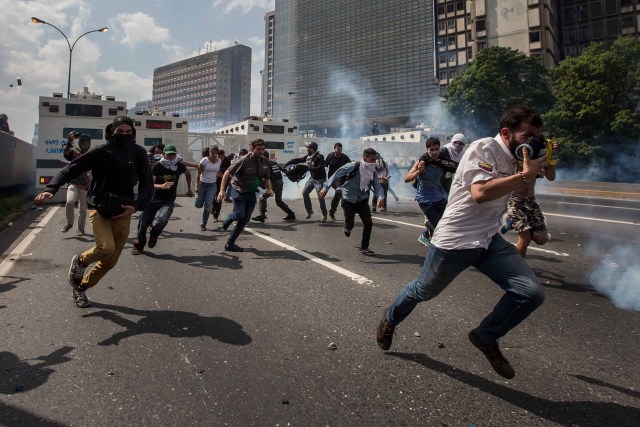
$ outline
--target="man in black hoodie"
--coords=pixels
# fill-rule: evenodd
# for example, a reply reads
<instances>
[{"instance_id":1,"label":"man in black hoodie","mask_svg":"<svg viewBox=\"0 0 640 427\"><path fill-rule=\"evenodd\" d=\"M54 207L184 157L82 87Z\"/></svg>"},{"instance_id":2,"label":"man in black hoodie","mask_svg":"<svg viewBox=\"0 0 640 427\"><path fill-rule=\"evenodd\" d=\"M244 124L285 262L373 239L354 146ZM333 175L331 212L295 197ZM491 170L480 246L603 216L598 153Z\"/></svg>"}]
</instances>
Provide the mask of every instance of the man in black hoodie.
<instances>
[{"instance_id":1,"label":"man in black hoodie","mask_svg":"<svg viewBox=\"0 0 640 427\"><path fill-rule=\"evenodd\" d=\"M306 163L311 176L306 183L302 191L304 206L307 212L306 219L310 219L313 214L313 210L310 197L310 193L315 189L318 194L322 189L322 187L327 178L325 167L325 160L323 155L318 152L318 145L315 141L306 144L308 154L302 157L289 160L285 165ZM322 215L321 222L327 222L327 211L324 198L319 198L319 202Z\"/></svg>"},{"instance_id":2,"label":"man in black hoodie","mask_svg":"<svg viewBox=\"0 0 640 427\"><path fill-rule=\"evenodd\" d=\"M88 191L87 202L96 243L94 247L72 258L68 276L69 283L73 289L73 298L77 307L84 308L90 305L85 293L88 288L95 286L106 273L115 266L124 246L129 233L131 216L134 212L144 210L151 198L153 186L145 149L135 144L135 129L133 121L128 116L118 116L105 129L107 144L96 147L63 168L47 185L47 189L35 198L37 204L53 197L60 187L86 171L91 171L93 178ZM139 179L137 200L134 193L134 182ZM93 263L97 264L85 275L86 268Z\"/></svg>"}]
</instances>

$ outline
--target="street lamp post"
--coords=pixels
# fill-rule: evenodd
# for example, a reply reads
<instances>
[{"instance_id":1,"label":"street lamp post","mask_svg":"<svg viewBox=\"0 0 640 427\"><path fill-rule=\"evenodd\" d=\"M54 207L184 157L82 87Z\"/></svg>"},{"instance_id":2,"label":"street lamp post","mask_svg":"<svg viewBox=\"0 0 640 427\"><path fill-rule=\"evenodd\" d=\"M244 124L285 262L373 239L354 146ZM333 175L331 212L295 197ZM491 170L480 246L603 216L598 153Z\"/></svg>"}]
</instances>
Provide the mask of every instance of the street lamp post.
<instances>
[{"instance_id":1,"label":"street lamp post","mask_svg":"<svg viewBox=\"0 0 640 427\"><path fill-rule=\"evenodd\" d=\"M95 32L104 32L108 31L108 27L103 27L99 29L93 30L86 32L81 35L75 40L72 45L66 35L57 27L45 21L35 17L32 17L31 19L33 23L40 24L44 24L48 25L52 27L62 34L66 41L68 45L69 49L69 55L68 78L67 97L70 97L70 84L72 61L72 53L75 46L79 39L88 34Z\"/></svg>"}]
</instances>

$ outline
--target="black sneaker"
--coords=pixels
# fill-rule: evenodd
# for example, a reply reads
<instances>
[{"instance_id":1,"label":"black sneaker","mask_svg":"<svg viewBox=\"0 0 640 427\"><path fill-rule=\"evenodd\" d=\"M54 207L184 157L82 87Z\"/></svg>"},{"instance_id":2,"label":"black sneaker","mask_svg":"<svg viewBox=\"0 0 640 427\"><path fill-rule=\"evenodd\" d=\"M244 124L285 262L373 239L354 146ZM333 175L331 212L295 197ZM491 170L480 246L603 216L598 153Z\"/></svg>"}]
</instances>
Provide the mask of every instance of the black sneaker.
<instances>
[{"instance_id":1,"label":"black sneaker","mask_svg":"<svg viewBox=\"0 0 640 427\"><path fill-rule=\"evenodd\" d=\"M392 343L395 326L390 324L388 320L385 312L382 317L379 323L376 336L377 340L378 346L385 351L390 349Z\"/></svg>"},{"instance_id":2,"label":"black sneaker","mask_svg":"<svg viewBox=\"0 0 640 427\"><path fill-rule=\"evenodd\" d=\"M61 230L62 233L65 233L69 231L73 226L72 224L66 223Z\"/></svg>"},{"instance_id":3,"label":"black sneaker","mask_svg":"<svg viewBox=\"0 0 640 427\"><path fill-rule=\"evenodd\" d=\"M231 243L226 243L225 245L225 249L226 251L235 252L242 252L245 250L234 243L230 244Z\"/></svg>"},{"instance_id":4,"label":"black sneaker","mask_svg":"<svg viewBox=\"0 0 640 427\"><path fill-rule=\"evenodd\" d=\"M73 289L73 298L77 307L80 308L85 308L90 306L90 302L86 296L86 293L85 295L86 290L82 288L78 287Z\"/></svg>"},{"instance_id":5,"label":"black sneaker","mask_svg":"<svg viewBox=\"0 0 640 427\"><path fill-rule=\"evenodd\" d=\"M510 379L515 376L515 372L506 358L502 355L497 342L489 343L482 341L478 334L476 329L474 329L469 332L468 336L471 343L483 353L495 371L501 376L505 378Z\"/></svg>"},{"instance_id":6,"label":"black sneaker","mask_svg":"<svg viewBox=\"0 0 640 427\"><path fill-rule=\"evenodd\" d=\"M371 210L371 212L375 213L377 209L375 205L372 205Z\"/></svg>"},{"instance_id":7,"label":"black sneaker","mask_svg":"<svg viewBox=\"0 0 640 427\"><path fill-rule=\"evenodd\" d=\"M158 235L151 231L148 243L148 247L150 248L154 248L156 246L158 239Z\"/></svg>"},{"instance_id":8,"label":"black sneaker","mask_svg":"<svg viewBox=\"0 0 640 427\"><path fill-rule=\"evenodd\" d=\"M288 215L282 219L285 221L295 221L296 219L295 215Z\"/></svg>"},{"instance_id":9,"label":"black sneaker","mask_svg":"<svg viewBox=\"0 0 640 427\"><path fill-rule=\"evenodd\" d=\"M201 231L206 231L206 227L205 224L201 224L200 227Z\"/></svg>"},{"instance_id":10,"label":"black sneaker","mask_svg":"<svg viewBox=\"0 0 640 427\"><path fill-rule=\"evenodd\" d=\"M143 253L144 246L139 243L137 240L133 242L132 255L139 255Z\"/></svg>"},{"instance_id":11,"label":"black sneaker","mask_svg":"<svg viewBox=\"0 0 640 427\"><path fill-rule=\"evenodd\" d=\"M231 223L232 222L227 222L226 220L222 222L222 228L223 230L227 230L229 227Z\"/></svg>"},{"instance_id":12,"label":"black sneaker","mask_svg":"<svg viewBox=\"0 0 640 427\"><path fill-rule=\"evenodd\" d=\"M266 218L267 217L263 215L259 215L252 218L251 217L252 221L254 221L264 223Z\"/></svg>"},{"instance_id":13,"label":"black sneaker","mask_svg":"<svg viewBox=\"0 0 640 427\"><path fill-rule=\"evenodd\" d=\"M366 256L375 256L375 252L367 248L365 249L360 249L360 253Z\"/></svg>"},{"instance_id":14,"label":"black sneaker","mask_svg":"<svg viewBox=\"0 0 640 427\"><path fill-rule=\"evenodd\" d=\"M336 221L335 212L330 210L329 213L329 217L332 221Z\"/></svg>"},{"instance_id":15,"label":"black sneaker","mask_svg":"<svg viewBox=\"0 0 640 427\"><path fill-rule=\"evenodd\" d=\"M345 228L343 230L344 234L346 237L350 237L351 234L351 230L349 230Z\"/></svg>"},{"instance_id":16,"label":"black sneaker","mask_svg":"<svg viewBox=\"0 0 640 427\"><path fill-rule=\"evenodd\" d=\"M79 287L82 281L87 266L83 265L79 260L80 255L78 254L72 258L69 270L68 277L68 282L74 289Z\"/></svg>"}]
</instances>

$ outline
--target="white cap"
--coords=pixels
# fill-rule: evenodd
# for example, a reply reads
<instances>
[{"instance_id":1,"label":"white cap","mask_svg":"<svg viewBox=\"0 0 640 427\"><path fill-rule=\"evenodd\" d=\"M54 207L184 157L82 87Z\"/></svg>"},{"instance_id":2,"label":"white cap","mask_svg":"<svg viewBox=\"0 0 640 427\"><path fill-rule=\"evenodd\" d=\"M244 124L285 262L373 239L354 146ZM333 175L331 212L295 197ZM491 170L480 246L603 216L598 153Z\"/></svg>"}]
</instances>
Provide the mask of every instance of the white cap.
<instances>
[{"instance_id":1,"label":"white cap","mask_svg":"<svg viewBox=\"0 0 640 427\"><path fill-rule=\"evenodd\" d=\"M459 141L463 143L466 143L465 138L465 136L461 133L457 133L452 137L451 142Z\"/></svg>"}]
</instances>

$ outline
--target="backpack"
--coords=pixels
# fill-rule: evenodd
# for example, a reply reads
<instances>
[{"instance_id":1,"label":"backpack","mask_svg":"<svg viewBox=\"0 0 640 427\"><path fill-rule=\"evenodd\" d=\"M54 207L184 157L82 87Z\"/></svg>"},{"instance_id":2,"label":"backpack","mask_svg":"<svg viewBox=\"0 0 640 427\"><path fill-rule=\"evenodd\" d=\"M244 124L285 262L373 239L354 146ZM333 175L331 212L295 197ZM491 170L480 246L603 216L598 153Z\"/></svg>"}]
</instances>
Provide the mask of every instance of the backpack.
<instances>
[{"instance_id":1,"label":"backpack","mask_svg":"<svg viewBox=\"0 0 640 427\"><path fill-rule=\"evenodd\" d=\"M291 181L296 183L300 181L305 177L309 167L305 164L299 163L301 164L294 164L288 165L284 167L283 172Z\"/></svg>"},{"instance_id":2,"label":"backpack","mask_svg":"<svg viewBox=\"0 0 640 427\"><path fill-rule=\"evenodd\" d=\"M337 180L336 181L338 187L342 186L348 181L355 177L355 176L359 174L359 171L360 161L356 161L355 164L354 169L351 171L345 176Z\"/></svg>"}]
</instances>

